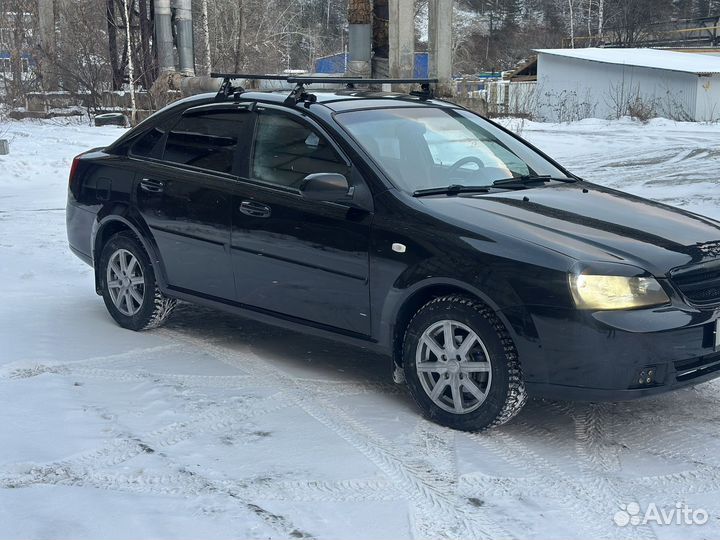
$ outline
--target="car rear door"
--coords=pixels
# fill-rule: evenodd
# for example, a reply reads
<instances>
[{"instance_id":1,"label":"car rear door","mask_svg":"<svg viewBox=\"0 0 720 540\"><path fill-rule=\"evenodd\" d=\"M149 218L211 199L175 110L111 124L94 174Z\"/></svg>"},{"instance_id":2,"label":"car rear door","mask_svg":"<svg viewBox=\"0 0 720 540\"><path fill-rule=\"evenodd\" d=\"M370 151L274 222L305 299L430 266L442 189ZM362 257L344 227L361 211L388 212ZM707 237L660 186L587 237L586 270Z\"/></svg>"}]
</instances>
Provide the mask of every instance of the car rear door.
<instances>
[{"instance_id":1,"label":"car rear door","mask_svg":"<svg viewBox=\"0 0 720 540\"><path fill-rule=\"evenodd\" d=\"M232 258L239 301L249 306L362 335L370 335L368 267L371 213L342 204L307 200L300 195L299 184L305 176L313 173L332 172L344 174L352 182L362 181L355 176L347 160L317 124L297 113L269 106L258 106L255 139L246 178L241 178L233 201Z\"/></svg>"},{"instance_id":2,"label":"car rear door","mask_svg":"<svg viewBox=\"0 0 720 540\"><path fill-rule=\"evenodd\" d=\"M247 156L251 140L253 116L246 104L223 104L197 107L186 111L165 136L165 145L160 159L147 161L138 175L136 182L137 207L151 230L160 254L169 286L176 289L222 299L235 300L234 280L229 251L231 229L232 187L236 184L239 162Z\"/></svg>"}]
</instances>

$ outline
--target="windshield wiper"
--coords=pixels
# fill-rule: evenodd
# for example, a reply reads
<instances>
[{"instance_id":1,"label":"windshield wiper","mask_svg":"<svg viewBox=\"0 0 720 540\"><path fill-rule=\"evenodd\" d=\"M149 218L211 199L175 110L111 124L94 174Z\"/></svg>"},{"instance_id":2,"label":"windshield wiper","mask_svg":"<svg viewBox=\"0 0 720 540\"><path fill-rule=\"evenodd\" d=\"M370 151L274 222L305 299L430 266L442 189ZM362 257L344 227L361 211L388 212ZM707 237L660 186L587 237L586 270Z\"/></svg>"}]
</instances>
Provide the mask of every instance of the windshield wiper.
<instances>
[{"instance_id":1,"label":"windshield wiper","mask_svg":"<svg viewBox=\"0 0 720 540\"><path fill-rule=\"evenodd\" d=\"M517 177L509 178L497 180L493 182L493 186L513 188L513 187L522 188L527 187L528 184L539 183L543 183L551 181L557 181L567 183L573 183L577 181L577 179L569 177L554 177L550 175L524 175Z\"/></svg>"},{"instance_id":2,"label":"windshield wiper","mask_svg":"<svg viewBox=\"0 0 720 540\"><path fill-rule=\"evenodd\" d=\"M446 194L447 195L456 195L461 193L484 192L488 192L492 186L469 186L457 184L452 184L447 186L434 188L421 189L413 192L413 197L420 197L425 196Z\"/></svg>"}]
</instances>

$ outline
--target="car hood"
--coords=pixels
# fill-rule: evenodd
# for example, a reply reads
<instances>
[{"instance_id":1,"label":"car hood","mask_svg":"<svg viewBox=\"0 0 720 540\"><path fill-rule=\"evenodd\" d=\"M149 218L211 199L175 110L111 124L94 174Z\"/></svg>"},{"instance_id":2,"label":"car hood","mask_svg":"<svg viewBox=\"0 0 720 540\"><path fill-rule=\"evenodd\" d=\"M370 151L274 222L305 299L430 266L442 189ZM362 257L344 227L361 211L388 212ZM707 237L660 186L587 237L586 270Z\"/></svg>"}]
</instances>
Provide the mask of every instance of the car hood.
<instances>
[{"instance_id":1,"label":"car hood","mask_svg":"<svg viewBox=\"0 0 720 540\"><path fill-rule=\"evenodd\" d=\"M617 262L639 266L657 275L664 275L671 269L720 257L720 223L698 215L628 194L585 182L568 184L556 184L530 189L494 192L469 196L429 197L421 199L433 212L441 214L448 222L487 233L491 231L512 236L561 253L578 260Z\"/></svg>"}]
</instances>

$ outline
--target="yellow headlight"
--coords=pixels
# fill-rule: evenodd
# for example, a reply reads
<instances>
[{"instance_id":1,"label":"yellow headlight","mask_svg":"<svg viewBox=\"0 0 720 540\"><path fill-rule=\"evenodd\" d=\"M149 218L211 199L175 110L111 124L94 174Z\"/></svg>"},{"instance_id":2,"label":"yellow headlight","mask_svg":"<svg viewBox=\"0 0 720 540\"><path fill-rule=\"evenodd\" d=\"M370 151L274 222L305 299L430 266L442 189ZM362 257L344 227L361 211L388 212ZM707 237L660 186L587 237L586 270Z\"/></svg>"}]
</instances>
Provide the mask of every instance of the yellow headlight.
<instances>
[{"instance_id":1,"label":"yellow headlight","mask_svg":"<svg viewBox=\"0 0 720 540\"><path fill-rule=\"evenodd\" d=\"M669 303L669 298L655 278L651 277L632 277L576 274L569 274L569 280L570 288L577 307L581 309L609 310L630 309L659 305Z\"/></svg>"}]
</instances>

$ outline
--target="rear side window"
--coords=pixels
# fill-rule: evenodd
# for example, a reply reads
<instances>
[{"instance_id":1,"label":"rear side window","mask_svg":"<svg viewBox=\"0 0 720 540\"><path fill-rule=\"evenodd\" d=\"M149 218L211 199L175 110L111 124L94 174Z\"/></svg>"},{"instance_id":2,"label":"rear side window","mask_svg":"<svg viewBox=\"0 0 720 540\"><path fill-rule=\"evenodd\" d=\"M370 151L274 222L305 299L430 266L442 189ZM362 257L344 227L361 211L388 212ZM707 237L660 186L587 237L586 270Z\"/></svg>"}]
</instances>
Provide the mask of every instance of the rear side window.
<instances>
[{"instance_id":1,"label":"rear side window","mask_svg":"<svg viewBox=\"0 0 720 540\"><path fill-rule=\"evenodd\" d=\"M315 173L340 173L349 178L349 167L324 137L307 124L282 113L264 111L259 114L252 165L252 175L254 179L277 185L297 188L307 175Z\"/></svg>"},{"instance_id":2,"label":"rear side window","mask_svg":"<svg viewBox=\"0 0 720 540\"><path fill-rule=\"evenodd\" d=\"M130 154L139 157L159 157L161 150L161 144L165 131L156 125L150 130L139 138L130 148Z\"/></svg>"},{"instance_id":3,"label":"rear side window","mask_svg":"<svg viewBox=\"0 0 720 540\"><path fill-rule=\"evenodd\" d=\"M182 117L168 134L163 157L164 161L192 166L211 171L226 173L232 173L238 144L239 136L244 121L249 121L251 115L246 111L223 111L212 111Z\"/></svg>"}]
</instances>

